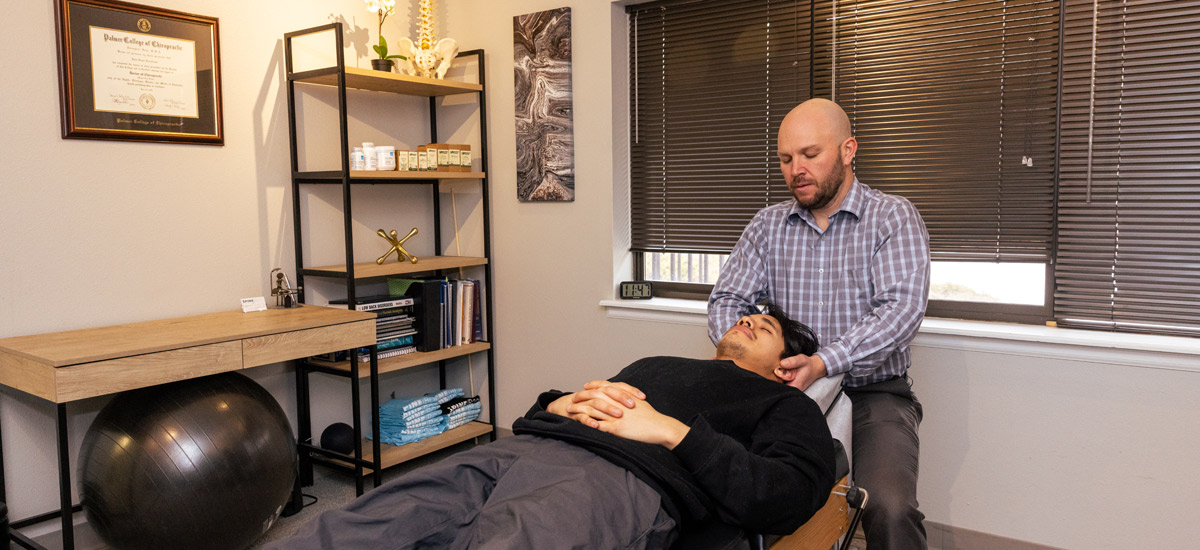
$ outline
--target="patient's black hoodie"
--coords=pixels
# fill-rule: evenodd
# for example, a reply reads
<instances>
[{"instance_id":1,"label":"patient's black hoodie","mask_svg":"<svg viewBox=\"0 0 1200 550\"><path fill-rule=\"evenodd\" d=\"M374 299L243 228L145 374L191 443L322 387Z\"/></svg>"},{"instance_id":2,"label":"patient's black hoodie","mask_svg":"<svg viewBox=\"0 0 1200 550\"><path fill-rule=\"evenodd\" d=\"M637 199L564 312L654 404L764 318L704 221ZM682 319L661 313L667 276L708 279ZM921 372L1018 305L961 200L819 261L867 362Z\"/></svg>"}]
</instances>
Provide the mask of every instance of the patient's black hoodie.
<instances>
[{"instance_id":1,"label":"patient's black hoodie","mask_svg":"<svg viewBox=\"0 0 1200 550\"><path fill-rule=\"evenodd\" d=\"M654 408L687 424L691 431L674 450L621 438L546 411L546 406L565 393L556 391L544 392L526 415L513 423L513 433L538 435L576 444L634 473L662 495L664 506L681 526L714 519L759 533L789 534L810 518L824 504L833 486L835 466L833 441L819 407L800 390L765 378L725 360L701 360L672 357L652 357L637 361L609 380L627 383L641 390Z\"/></svg>"}]
</instances>

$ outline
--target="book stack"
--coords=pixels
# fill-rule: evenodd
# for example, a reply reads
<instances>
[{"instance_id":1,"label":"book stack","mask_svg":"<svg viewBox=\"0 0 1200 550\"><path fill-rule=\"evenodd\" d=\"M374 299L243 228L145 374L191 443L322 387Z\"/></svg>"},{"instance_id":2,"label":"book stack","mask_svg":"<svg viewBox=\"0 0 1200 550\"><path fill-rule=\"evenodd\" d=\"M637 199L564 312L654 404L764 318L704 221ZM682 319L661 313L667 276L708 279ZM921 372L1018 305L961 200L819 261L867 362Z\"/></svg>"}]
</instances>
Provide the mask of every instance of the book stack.
<instances>
[{"instance_id":1,"label":"book stack","mask_svg":"<svg viewBox=\"0 0 1200 550\"><path fill-rule=\"evenodd\" d=\"M427 394L421 397L392 399L380 406L380 442L398 446L422 440L463 424L478 417L478 410L474 414L469 420L461 420L469 415L470 404L472 399L477 410L479 397L465 398L462 388L453 388ZM448 414L444 412L448 406L452 412ZM368 434L369 440L373 436Z\"/></svg>"},{"instance_id":2,"label":"book stack","mask_svg":"<svg viewBox=\"0 0 1200 550\"><path fill-rule=\"evenodd\" d=\"M450 346L468 344L485 339L483 333L482 286L476 279L449 280L451 299L447 309L450 322L447 331L446 345Z\"/></svg>"},{"instance_id":3,"label":"book stack","mask_svg":"<svg viewBox=\"0 0 1200 550\"><path fill-rule=\"evenodd\" d=\"M379 359L411 353L417 350L416 341L418 334L414 312L416 301L413 297L394 297L384 295L361 298L356 305L355 310L376 313L377 355ZM327 361L343 361L347 359L346 352L337 352L318 357ZM357 350L358 360L362 362L369 362L369 349L364 347ZM348 308L346 299L330 301L329 307Z\"/></svg>"},{"instance_id":4,"label":"book stack","mask_svg":"<svg viewBox=\"0 0 1200 550\"><path fill-rule=\"evenodd\" d=\"M468 279L413 279L391 278L387 280L391 297L412 297L417 304L413 312L417 334L416 347L417 351L434 351L454 346L486 340L487 330L485 324L483 286L479 281Z\"/></svg>"}]
</instances>

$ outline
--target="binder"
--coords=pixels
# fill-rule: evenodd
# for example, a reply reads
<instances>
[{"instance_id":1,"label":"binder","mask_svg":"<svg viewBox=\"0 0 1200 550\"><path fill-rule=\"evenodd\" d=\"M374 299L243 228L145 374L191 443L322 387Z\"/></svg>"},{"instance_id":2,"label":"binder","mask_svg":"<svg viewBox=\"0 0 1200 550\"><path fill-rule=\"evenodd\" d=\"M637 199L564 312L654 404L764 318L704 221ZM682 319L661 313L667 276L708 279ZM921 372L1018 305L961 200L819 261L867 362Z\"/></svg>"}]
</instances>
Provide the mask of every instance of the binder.
<instances>
[{"instance_id":1,"label":"binder","mask_svg":"<svg viewBox=\"0 0 1200 550\"><path fill-rule=\"evenodd\" d=\"M389 288L399 280L400 284L407 283L407 287L403 291L403 295L414 298L415 303L413 312L415 319L414 326L417 331L415 338L417 350L423 352L436 351L443 348L443 309L444 282L440 280L429 280L415 279L405 280L389 279Z\"/></svg>"}]
</instances>

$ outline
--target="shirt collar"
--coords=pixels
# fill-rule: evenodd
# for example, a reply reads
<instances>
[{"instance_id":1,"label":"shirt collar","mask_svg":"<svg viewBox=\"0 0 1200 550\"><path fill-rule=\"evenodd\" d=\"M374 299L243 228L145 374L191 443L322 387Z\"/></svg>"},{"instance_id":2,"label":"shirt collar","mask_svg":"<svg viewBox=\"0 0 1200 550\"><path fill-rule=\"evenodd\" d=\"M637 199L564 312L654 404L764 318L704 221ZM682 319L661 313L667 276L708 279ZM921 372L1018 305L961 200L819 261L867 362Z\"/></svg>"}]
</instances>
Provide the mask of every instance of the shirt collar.
<instances>
[{"instance_id":1,"label":"shirt collar","mask_svg":"<svg viewBox=\"0 0 1200 550\"><path fill-rule=\"evenodd\" d=\"M855 177L851 187L844 198L839 209L830 216L831 220L841 212L846 212L860 219L865 205L867 187ZM793 196L786 220L792 223L797 220L802 219L815 227L815 218L809 210L800 206L797 200Z\"/></svg>"}]
</instances>

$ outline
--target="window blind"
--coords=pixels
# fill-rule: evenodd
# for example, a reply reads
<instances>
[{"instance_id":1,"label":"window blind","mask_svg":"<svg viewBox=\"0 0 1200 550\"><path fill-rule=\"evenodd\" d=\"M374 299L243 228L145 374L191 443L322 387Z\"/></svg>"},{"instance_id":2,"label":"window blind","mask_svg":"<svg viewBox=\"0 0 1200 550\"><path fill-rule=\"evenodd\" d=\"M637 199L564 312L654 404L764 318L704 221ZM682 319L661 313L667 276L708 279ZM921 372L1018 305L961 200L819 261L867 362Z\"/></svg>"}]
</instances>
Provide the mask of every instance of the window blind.
<instances>
[{"instance_id":1,"label":"window blind","mask_svg":"<svg viewBox=\"0 0 1200 550\"><path fill-rule=\"evenodd\" d=\"M1200 2L1172 0L1139 2L1070 0L1065 5L1063 71L1062 158L1059 199L1059 244L1056 271L1055 315L1060 326L1200 336L1200 98Z\"/></svg>"},{"instance_id":2,"label":"window blind","mask_svg":"<svg viewBox=\"0 0 1200 550\"><path fill-rule=\"evenodd\" d=\"M756 211L788 197L775 154L778 124L791 108L810 97L810 6L808 1L726 1L668 0L630 6L630 150L632 250L650 252L728 253Z\"/></svg>"},{"instance_id":3,"label":"window blind","mask_svg":"<svg viewBox=\"0 0 1200 550\"><path fill-rule=\"evenodd\" d=\"M919 209L930 233L932 257L936 260L1020 262L1050 262L1053 246L1058 59L1059 2L1043 0L1008 1L998 0L842 0L817 3L814 20L814 95L835 100L848 112L859 147L854 170L859 179L873 188L907 197Z\"/></svg>"}]
</instances>

